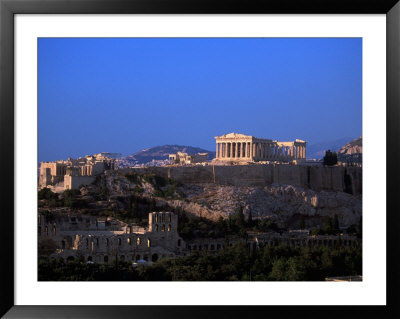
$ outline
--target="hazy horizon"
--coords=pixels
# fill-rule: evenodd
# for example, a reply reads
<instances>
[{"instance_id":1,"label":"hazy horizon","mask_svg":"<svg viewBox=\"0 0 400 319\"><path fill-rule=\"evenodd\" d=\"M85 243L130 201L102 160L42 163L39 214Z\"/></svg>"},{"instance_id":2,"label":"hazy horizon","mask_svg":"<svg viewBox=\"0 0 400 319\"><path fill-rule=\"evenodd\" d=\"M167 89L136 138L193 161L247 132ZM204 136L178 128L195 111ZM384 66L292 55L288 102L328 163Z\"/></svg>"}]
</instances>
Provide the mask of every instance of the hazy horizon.
<instances>
[{"instance_id":1,"label":"hazy horizon","mask_svg":"<svg viewBox=\"0 0 400 319\"><path fill-rule=\"evenodd\" d=\"M184 145L215 151L215 136L233 132L279 140L304 139L311 145L347 137L356 138L362 135L362 38L271 38L266 39L258 38L181 38L128 38L108 39L40 38L38 48L38 128L39 162L76 157L102 152L110 152L128 155L147 148L165 145Z\"/></svg>"}]
</instances>

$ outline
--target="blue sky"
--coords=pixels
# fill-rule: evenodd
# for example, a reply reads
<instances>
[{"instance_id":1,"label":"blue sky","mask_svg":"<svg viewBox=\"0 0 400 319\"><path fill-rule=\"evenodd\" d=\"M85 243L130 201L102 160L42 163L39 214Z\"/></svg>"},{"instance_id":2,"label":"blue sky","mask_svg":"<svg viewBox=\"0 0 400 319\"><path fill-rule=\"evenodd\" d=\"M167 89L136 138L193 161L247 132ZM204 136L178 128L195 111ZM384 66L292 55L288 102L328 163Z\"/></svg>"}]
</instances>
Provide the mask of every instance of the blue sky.
<instances>
[{"instance_id":1,"label":"blue sky","mask_svg":"<svg viewBox=\"0 0 400 319\"><path fill-rule=\"evenodd\" d=\"M127 155L149 147L166 144L174 144L195 146L215 150L214 136L235 132L267 138L282 140L304 139L311 144L346 137L359 137L362 132L362 38L208 38L96 38L39 38L38 43L38 87L39 161L48 161L107 151Z\"/></svg>"}]
</instances>

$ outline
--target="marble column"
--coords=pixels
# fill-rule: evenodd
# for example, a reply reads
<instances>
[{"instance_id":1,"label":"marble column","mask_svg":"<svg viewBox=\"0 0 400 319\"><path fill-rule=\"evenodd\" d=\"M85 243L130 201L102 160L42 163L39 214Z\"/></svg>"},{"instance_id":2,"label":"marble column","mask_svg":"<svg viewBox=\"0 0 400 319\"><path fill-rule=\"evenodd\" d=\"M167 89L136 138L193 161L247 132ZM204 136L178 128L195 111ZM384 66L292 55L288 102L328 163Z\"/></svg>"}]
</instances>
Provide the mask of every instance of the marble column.
<instances>
[{"instance_id":1,"label":"marble column","mask_svg":"<svg viewBox=\"0 0 400 319\"><path fill-rule=\"evenodd\" d=\"M260 146L258 142L256 144L256 157L258 161L260 157L260 150L259 152Z\"/></svg>"},{"instance_id":2,"label":"marble column","mask_svg":"<svg viewBox=\"0 0 400 319\"><path fill-rule=\"evenodd\" d=\"M265 160L265 143L263 143L262 146L262 159Z\"/></svg>"}]
</instances>

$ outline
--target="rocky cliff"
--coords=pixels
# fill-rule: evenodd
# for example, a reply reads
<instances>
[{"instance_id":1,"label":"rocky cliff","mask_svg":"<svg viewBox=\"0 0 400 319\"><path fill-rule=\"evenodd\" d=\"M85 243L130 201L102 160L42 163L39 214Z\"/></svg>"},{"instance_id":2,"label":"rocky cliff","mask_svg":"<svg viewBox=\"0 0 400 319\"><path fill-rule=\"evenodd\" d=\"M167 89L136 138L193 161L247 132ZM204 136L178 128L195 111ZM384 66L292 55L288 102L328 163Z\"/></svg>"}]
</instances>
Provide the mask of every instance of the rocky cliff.
<instances>
[{"instance_id":1,"label":"rocky cliff","mask_svg":"<svg viewBox=\"0 0 400 319\"><path fill-rule=\"evenodd\" d=\"M360 137L343 146L338 152L338 161L350 163L361 163L362 161L362 137Z\"/></svg>"},{"instance_id":2,"label":"rocky cliff","mask_svg":"<svg viewBox=\"0 0 400 319\"><path fill-rule=\"evenodd\" d=\"M155 201L155 205L159 207L166 207L179 208L191 215L216 220L220 217L226 218L242 208L245 215L251 214L254 218L268 219L283 227L298 228L300 219L304 222L307 228L323 227L326 217L338 216L340 227L347 227L359 223L362 213L362 194L351 194L336 190L312 189L305 187L280 183L273 183L261 186L251 186L243 184L229 185L222 183L194 183L186 182L178 184L167 178L161 178L157 183L153 170L145 170L146 174L135 172L133 176L131 171L125 171L109 172L104 176L102 185L92 186L87 188L97 187L93 192L97 194L103 185L107 187L111 201L107 205L112 209L117 209L124 197L128 199L133 193L149 201ZM135 193L135 189L140 191Z\"/></svg>"}]
</instances>

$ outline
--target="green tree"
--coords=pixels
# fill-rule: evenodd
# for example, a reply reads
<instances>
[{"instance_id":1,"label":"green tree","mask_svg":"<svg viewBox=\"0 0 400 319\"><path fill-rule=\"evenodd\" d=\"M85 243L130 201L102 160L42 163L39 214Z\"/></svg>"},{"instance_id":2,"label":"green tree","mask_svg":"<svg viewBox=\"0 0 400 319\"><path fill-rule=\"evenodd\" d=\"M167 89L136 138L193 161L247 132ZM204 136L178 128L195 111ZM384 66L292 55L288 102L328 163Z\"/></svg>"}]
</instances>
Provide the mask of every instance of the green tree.
<instances>
[{"instance_id":1,"label":"green tree","mask_svg":"<svg viewBox=\"0 0 400 319\"><path fill-rule=\"evenodd\" d=\"M58 247L55 241L53 240L48 238L43 240L42 239L39 243L38 248L38 255L41 256L48 256L55 252Z\"/></svg>"},{"instance_id":2,"label":"green tree","mask_svg":"<svg viewBox=\"0 0 400 319\"><path fill-rule=\"evenodd\" d=\"M359 222L357 225L356 231L357 235L358 238L362 238L362 217L360 217Z\"/></svg>"},{"instance_id":3,"label":"green tree","mask_svg":"<svg viewBox=\"0 0 400 319\"><path fill-rule=\"evenodd\" d=\"M303 214L300 214L299 221L299 228L301 229L305 229L305 218Z\"/></svg>"},{"instance_id":4,"label":"green tree","mask_svg":"<svg viewBox=\"0 0 400 319\"><path fill-rule=\"evenodd\" d=\"M325 217L324 228L324 232L328 234L331 234L333 231L332 219L328 216Z\"/></svg>"},{"instance_id":5,"label":"green tree","mask_svg":"<svg viewBox=\"0 0 400 319\"><path fill-rule=\"evenodd\" d=\"M337 154L336 152L332 152L329 150L327 150L323 159L323 165L332 166L337 164Z\"/></svg>"},{"instance_id":6,"label":"green tree","mask_svg":"<svg viewBox=\"0 0 400 319\"><path fill-rule=\"evenodd\" d=\"M49 200L53 199L57 200L58 199L58 195L50 190L49 188L43 188L39 191L38 192L38 200L44 200L42 199Z\"/></svg>"},{"instance_id":7,"label":"green tree","mask_svg":"<svg viewBox=\"0 0 400 319\"><path fill-rule=\"evenodd\" d=\"M338 216L336 213L333 218L332 227L334 232L337 233L338 233L340 229L339 228L339 221Z\"/></svg>"},{"instance_id":8,"label":"green tree","mask_svg":"<svg viewBox=\"0 0 400 319\"><path fill-rule=\"evenodd\" d=\"M254 223L253 224L253 219L251 209L249 209L247 224L247 225L249 228L253 227Z\"/></svg>"},{"instance_id":9,"label":"green tree","mask_svg":"<svg viewBox=\"0 0 400 319\"><path fill-rule=\"evenodd\" d=\"M243 213L243 208L244 207L240 206L235 216L235 221L236 225L239 229L243 229L245 226L245 217Z\"/></svg>"}]
</instances>

